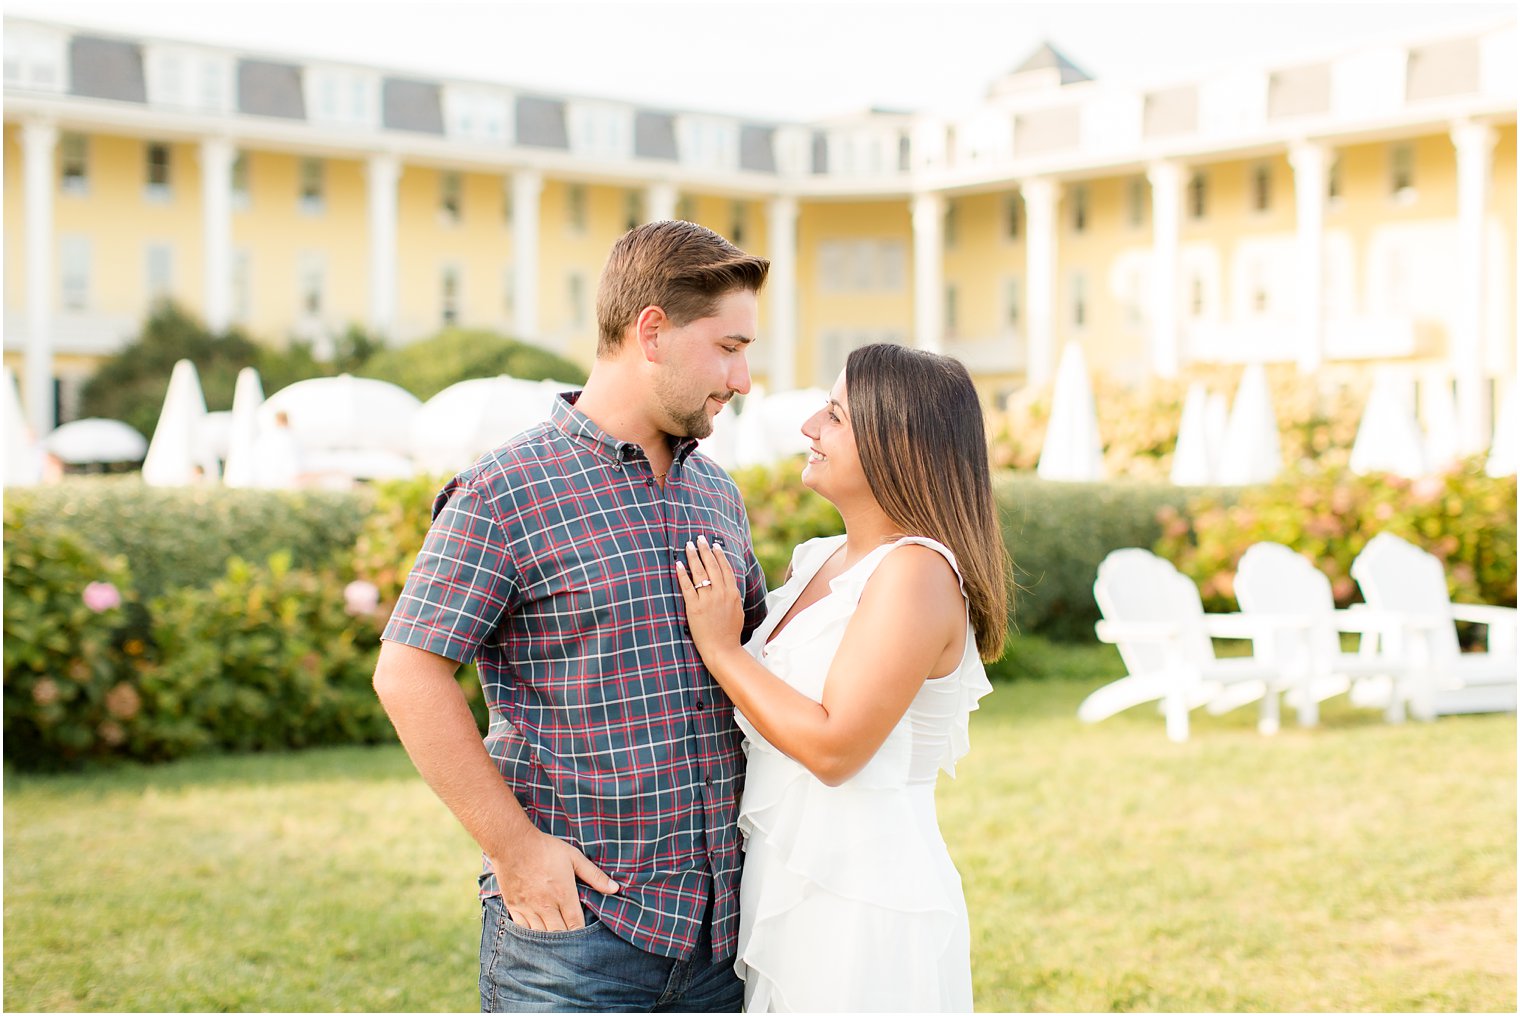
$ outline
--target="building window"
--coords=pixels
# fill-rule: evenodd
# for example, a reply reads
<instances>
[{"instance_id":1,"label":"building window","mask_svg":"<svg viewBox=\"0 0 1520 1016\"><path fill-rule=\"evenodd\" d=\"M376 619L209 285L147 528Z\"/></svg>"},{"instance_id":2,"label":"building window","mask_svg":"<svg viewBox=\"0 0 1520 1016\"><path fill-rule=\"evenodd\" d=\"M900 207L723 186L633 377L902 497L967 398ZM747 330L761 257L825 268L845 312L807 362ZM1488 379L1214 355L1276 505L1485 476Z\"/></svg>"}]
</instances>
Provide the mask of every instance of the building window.
<instances>
[{"instance_id":1,"label":"building window","mask_svg":"<svg viewBox=\"0 0 1520 1016\"><path fill-rule=\"evenodd\" d=\"M300 161L300 192L299 209L306 214L321 214L325 208L324 191L324 163L319 159L307 158Z\"/></svg>"},{"instance_id":2,"label":"building window","mask_svg":"<svg viewBox=\"0 0 1520 1016\"><path fill-rule=\"evenodd\" d=\"M232 274L231 291L232 317L234 321L246 324L249 319L251 303L250 280L251 264L249 250L239 249L233 252L231 267Z\"/></svg>"},{"instance_id":3,"label":"building window","mask_svg":"<svg viewBox=\"0 0 1520 1016\"><path fill-rule=\"evenodd\" d=\"M3 36L4 62L4 82L6 86L39 91L61 91L65 89L66 52L68 47L67 36L53 30L18 23L6 26Z\"/></svg>"},{"instance_id":4,"label":"building window","mask_svg":"<svg viewBox=\"0 0 1520 1016\"><path fill-rule=\"evenodd\" d=\"M587 206L585 186L578 184L570 184L567 189L567 218L571 229L578 233L585 233L587 226Z\"/></svg>"},{"instance_id":5,"label":"building window","mask_svg":"<svg viewBox=\"0 0 1520 1016\"><path fill-rule=\"evenodd\" d=\"M741 201L734 201L731 207L731 222L729 238L734 245L742 247L745 241L746 227L748 209L746 204Z\"/></svg>"},{"instance_id":6,"label":"building window","mask_svg":"<svg viewBox=\"0 0 1520 1016\"><path fill-rule=\"evenodd\" d=\"M64 193L81 195L88 193L88 141L84 135L73 133L64 133L60 140L61 189Z\"/></svg>"},{"instance_id":7,"label":"building window","mask_svg":"<svg viewBox=\"0 0 1520 1016\"><path fill-rule=\"evenodd\" d=\"M1336 154L1331 160L1327 172L1327 199L1331 201L1338 201L1343 196L1342 158Z\"/></svg>"},{"instance_id":8,"label":"building window","mask_svg":"<svg viewBox=\"0 0 1520 1016\"><path fill-rule=\"evenodd\" d=\"M1076 273L1071 280L1071 320L1074 327L1080 329L1086 327L1088 314L1087 299L1087 285L1085 275Z\"/></svg>"},{"instance_id":9,"label":"building window","mask_svg":"<svg viewBox=\"0 0 1520 1016\"><path fill-rule=\"evenodd\" d=\"M644 222L644 216L642 194L636 190L628 190L625 195L625 230L632 230Z\"/></svg>"},{"instance_id":10,"label":"building window","mask_svg":"<svg viewBox=\"0 0 1520 1016\"><path fill-rule=\"evenodd\" d=\"M1201 171L1195 171L1192 175L1187 188L1189 213L1191 218L1199 221L1205 217L1207 209L1207 187L1205 174Z\"/></svg>"},{"instance_id":11,"label":"building window","mask_svg":"<svg viewBox=\"0 0 1520 1016\"><path fill-rule=\"evenodd\" d=\"M1074 232L1079 233L1085 232L1088 224L1089 202L1089 187L1084 184L1079 184L1072 189L1072 227Z\"/></svg>"},{"instance_id":12,"label":"building window","mask_svg":"<svg viewBox=\"0 0 1520 1016\"><path fill-rule=\"evenodd\" d=\"M1255 165L1252 170L1251 193L1252 210L1259 213L1264 213L1270 211L1272 194L1271 189L1272 180L1270 166L1264 163Z\"/></svg>"},{"instance_id":13,"label":"building window","mask_svg":"<svg viewBox=\"0 0 1520 1016\"><path fill-rule=\"evenodd\" d=\"M585 309L585 279L580 273L570 273L567 278L566 294L568 307L568 319L571 327L575 329L583 328L586 320Z\"/></svg>"},{"instance_id":14,"label":"building window","mask_svg":"<svg viewBox=\"0 0 1520 1016\"><path fill-rule=\"evenodd\" d=\"M946 286L944 294L944 326L946 338L955 338L958 328L958 293L956 285L952 284Z\"/></svg>"},{"instance_id":15,"label":"building window","mask_svg":"<svg viewBox=\"0 0 1520 1016\"><path fill-rule=\"evenodd\" d=\"M943 230L942 243L945 248L952 248L956 245L958 236L958 228L957 203L953 200L947 200L943 218Z\"/></svg>"},{"instance_id":16,"label":"building window","mask_svg":"<svg viewBox=\"0 0 1520 1016\"><path fill-rule=\"evenodd\" d=\"M1414 180L1413 147L1408 144L1397 144L1390 149L1390 193L1396 198L1404 198L1413 194Z\"/></svg>"},{"instance_id":17,"label":"building window","mask_svg":"<svg viewBox=\"0 0 1520 1016\"><path fill-rule=\"evenodd\" d=\"M146 247L145 266L145 291L150 303L155 303L168 298L172 295L172 249L168 244L152 243Z\"/></svg>"},{"instance_id":18,"label":"building window","mask_svg":"<svg viewBox=\"0 0 1520 1016\"><path fill-rule=\"evenodd\" d=\"M235 155L230 171L231 183L232 204L235 209L246 210L250 205L249 174L248 158L246 152L238 151Z\"/></svg>"},{"instance_id":19,"label":"building window","mask_svg":"<svg viewBox=\"0 0 1520 1016\"><path fill-rule=\"evenodd\" d=\"M380 78L371 72L345 69L309 67L305 74L305 97L309 120L315 123L347 127L376 127L380 125L379 108Z\"/></svg>"},{"instance_id":20,"label":"building window","mask_svg":"<svg viewBox=\"0 0 1520 1016\"><path fill-rule=\"evenodd\" d=\"M1127 191L1127 219L1130 226L1134 228L1142 228L1145 222L1146 180L1142 177L1134 177L1129 180Z\"/></svg>"},{"instance_id":21,"label":"building window","mask_svg":"<svg viewBox=\"0 0 1520 1016\"><path fill-rule=\"evenodd\" d=\"M1007 194L1004 199L1003 207L1004 235L1007 241L1016 241L1020 238L1022 217L1020 196L1016 194Z\"/></svg>"},{"instance_id":22,"label":"building window","mask_svg":"<svg viewBox=\"0 0 1520 1016\"><path fill-rule=\"evenodd\" d=\"M171 156L169 146L164 143L150 142L145 146L146 172L146 195L150 200L159 201L168 200L171 196Z\"/></svg>"},{"instance_id":23,"label":"building window","mask_svg":"<svg viewBox=\"0 0 1520 1016\"><path fill-rule=\"evenodd\" d=\"M623 159L631 157L633 150L633 109L627 107L578 102L571 104L567 112L567 130L571 151L578 155L601 159Z\"/></svg>"},{"instance_id":24,"label":"building window","mask_svg":"<svg viewBox=\"0 0 1520 1016\"><path fill-rule=\"evenodd\" d=\"M1007 328L1016 331L1021 325L1022 306L1020 280L1014 276L1004 280L1004 308L1003 319Z\"/></svg>"},{"instance_id":25,"label":"building window","mask_svg":"<svg viewBox=\"0 0 1520 1016\"><path fill-rule=\"evenodd\" d=\"M299 274L299 289L300 311L306 318L318 318L323 314L325 281L325 265L321 255L308 253L300 259Z\"/></svg>"},{"instance_id":26,"label":"building window","mask_svg":"<svg viewBox=\"0 0 1520 1016\"><path fill-rule=\"evenodd\" d=\"M905 173L911 170L911 141L908 133L904 132L899 134L898 143L898 171Z\"/></svg>"},{"instance_id":27,"label":"building window","mask_svg":"<svg viewBox=\"0 0 1520 1016\"><path fill-rule=\"evenodd\" d=\"M504 315L509 324L509 328L515 326L516 306L515 277L514 269L510 265L503 270L503 299L502 306Z\"/></svg>"},{"instance_id":28,"label":"building window","mask_svg":"<svg viewBox=\"0 0 1520 1016\"><path fill-rule=\"evenodd\" d=\"M86 310L90 302L91 262L91 250L89 237L77 235L63 235L59 239L61 302L65 310Z\"/></svg>"},{"instance_id":29,"label":"building window","mask_svg":"<svg viewBox=\"0 0 1520 1016\"><path fill-rule=\"evenodd\" d=\"M440 220L447 225L458 225L462 217L462 184L460 174L453 172L440 173Z\"/></svg>"},{"instance_id":30,"label":"building window","mask_svg":"<svg viewBox=\"0 0 1520 1016\"><path fill-rule=\"evenodd\" d=\"M441 322L444 327L451 327L457 325L459 320L459 298L460 282L458 269L453 266L445 266L442 272L441 279Z\"/></svg>"}]
</instances>

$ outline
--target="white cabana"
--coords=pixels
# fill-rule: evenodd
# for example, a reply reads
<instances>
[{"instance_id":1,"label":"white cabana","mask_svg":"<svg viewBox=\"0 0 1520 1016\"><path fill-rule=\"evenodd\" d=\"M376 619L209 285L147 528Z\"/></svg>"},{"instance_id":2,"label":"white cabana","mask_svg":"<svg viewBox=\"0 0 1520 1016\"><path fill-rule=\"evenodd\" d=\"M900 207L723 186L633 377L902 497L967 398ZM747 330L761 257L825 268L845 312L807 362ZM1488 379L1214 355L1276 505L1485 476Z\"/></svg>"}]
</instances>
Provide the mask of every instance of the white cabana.
<instances>
[{"instance_id":1,"label":"white cabana","mask_svg":"<svg viewBox=\"0 0 1520 1016\"><path fill-rule=\"evenodd\" d=\"M102 418L87 418L64 424L53 430L43 442L43 447L64 463L74 465L131 462L141 462L148 450L148 443L139 432L124 422Z\"/></svg>"},{"instance_id":2,"label":"white cabana","mask_svg":"<svg viewBox=\"0 0 1520 1016\"><path fill-rule=\"evenodd\" d=\"M409 451L412 425L422 403L403 388L388 382L344 374L334 377L313 378L294 383L267 398L256 413L260 432L273 428L279 413L284 413L297 444L303 451L322 449L373 449L405 454Z\"/></svg>"},{"instance_id":3,"label":"white cabana","mask_svg":"<svg viewBox=\"0 0 1520 1016\"><path fill-rule=\"evenodd\" d=\"M264 400L260 376L254 367L245 367L238 373L234 393L222 481L229 487L250 487L256 485L255 445L258 437L258 411Z\"/></svg>"},{"instance_id":4,"label":"white cabana","mask_svg":"<svg viewBox=\"0 0 1520 1016\"><path fill-rule=\"evenodd\" d=\"M1407 372L1392 368L1379 368L1374 375L1374 382L1351 453L1350 468L1354 473L1385 472L1411 478L1420 476L1426 473L1425 440L1415 415L1412 382Z\"/></svg>"},{"instance_id":5,"label":"white cabana","mask_svg":"<svg viewBox=\"0 0 1520 1016\"><path fill-rule=\"evenodd\" d=\"M1186 395L1179 428L1179 433L1170 476L1172 483L1181 486L1211 484L1216 476L1216 462L1209 432L1208 408L1209 394L1205 386L1196 382L1190 385Z\"/></svg>"},{"instance_id":6,"label":"white cabana","mask_svg":"<svg viewBox=\"0 0 1520 1016\"><path fill-rule=\"evenodd\" d=\"M1038 475L1045 479L1067 481L1096 481L1104 478L1101 441L1090 380L1081 347L1077 342L1067 342L1063 351L1056 378L1050 418L1037 469Z\"/></svg>"},{"instance_id":7,"label":"white cabana","mask_svg":"<svg viewBox=\"0 0 1520 1016\"><path fill-rule=\"evenodd\" d=\"M1254 363L1246 366L1237 390L1226 429L1219 465L1217 482L1228 485L1242 485L1271 482L1282 470L1281 447L1277 421L1272 405L1264 367Z\"/></svg>"},{"instance_id":8,"label":"white cabana","mask_svg":"<svg viewBox=\"0 0 1520 1016\"><path fill-rule=\"evenodd\" d=\"M1461 457L1458 415L1453 386L1447 377L1427 378L1420 388L1420 416L1423 427L1426 470L1432 472L1443 471L1457 464Z\"/></svg>"},{"instance_id":9,"label":"white cabana","mask_svg":"<svg viewBox=\"0 0 1520 1016\"><path fill-rule=\"evenodd\" d=\"M0 412L4 430L4 463L3 482L6 487L34 485L41 480L41 450L35 440L22 412L15 379L10 368L5 367L3 383L0 387L0 399L3 403Z\"/></svg>"},{"instance_id":10,"label":"white cabana","mask_svg":"<svg viewBox=\"0 0 1520 1016\"><path fill-rule=\"evenodd\" d=\"M409 445L410 456L419 468L429 472L452 472L464 469L511 437L547 419L558 392L567 389L558 382L539 382L501 376L466 380L447 387L422 404L413 417Z\"/></svg>"},{"instance_id":11,"label":"white cabana","mask_svg":"<svg viewBox=\"0 0 1520 1016\"><path fill-rule=\"evenodd\" d=\"M1516 385L1512 383L1504 394L1497 417L1493 439L1485 469L1488 475L1494 477L1515 475L1517 471L1517 460L1520 456L1520 419L1517 415Z\"/></svg>"},{"instance_id":12,"label":"white cabana","mask_svg":"<svg viewBox=\"0 0 1520 1016\"><path fill-rule=\"evenodd\" d=\"M142 474L145 483L156 486L182 486L196 482L198 478L216 478L217 461L205 453L200 434L207 412L196 369L189 359L181 359L174 367L161 413L143 463Z\"/></svg>"}]
</instances>

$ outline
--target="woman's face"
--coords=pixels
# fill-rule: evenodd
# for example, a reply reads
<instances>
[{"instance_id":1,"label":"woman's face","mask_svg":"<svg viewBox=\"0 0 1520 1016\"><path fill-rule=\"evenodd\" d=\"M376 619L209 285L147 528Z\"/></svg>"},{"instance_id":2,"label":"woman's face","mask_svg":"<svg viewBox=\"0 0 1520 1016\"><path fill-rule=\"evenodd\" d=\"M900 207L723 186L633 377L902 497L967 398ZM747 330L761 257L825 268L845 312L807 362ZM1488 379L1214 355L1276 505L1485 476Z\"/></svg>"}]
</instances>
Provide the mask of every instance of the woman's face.
<instances>
[{"instance_id":1,"label":"woman's face","mask_svg":"<svg viewBox=\"0 0 1520 1016\"><path fill-rule=\"evenodd\" d=\"M829 401L803 423L801 430L810 440L809 456L801 476L804 484L838 506L861 496L872 497L860 460L848 405L845 375L842 371L830 393Z\"/></svg>"}]
</instances>

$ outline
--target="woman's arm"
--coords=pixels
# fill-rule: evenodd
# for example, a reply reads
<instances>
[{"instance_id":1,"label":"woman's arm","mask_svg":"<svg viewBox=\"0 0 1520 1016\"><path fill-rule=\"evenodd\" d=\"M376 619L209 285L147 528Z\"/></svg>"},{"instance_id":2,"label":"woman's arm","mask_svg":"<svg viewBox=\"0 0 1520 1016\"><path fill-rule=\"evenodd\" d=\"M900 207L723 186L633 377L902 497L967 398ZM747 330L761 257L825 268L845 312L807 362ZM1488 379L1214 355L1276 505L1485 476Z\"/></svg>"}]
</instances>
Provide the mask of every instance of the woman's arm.
<instances>
[{"instance_id":1,"label":"woman's arm","mask_svg":"<svg viewBox=\"0 0 1520 1016\"><path fill-rule=\"evenodd\" d=\"M960 646L965 636L965 609L957 578L944 556L930 548L909 544L888 554L870 578L827 675L822 703L813 702L767 670L739 645L742 609L734 576L723 554L712 552L705 543L687 548L688 566L677 566L693 638L706 666L736 705L768 741L829 785L838 785L857 773L881 746L947 648ZM711 578L713 585L698 590L693 584Z\"/></svg>"}]
</instances>

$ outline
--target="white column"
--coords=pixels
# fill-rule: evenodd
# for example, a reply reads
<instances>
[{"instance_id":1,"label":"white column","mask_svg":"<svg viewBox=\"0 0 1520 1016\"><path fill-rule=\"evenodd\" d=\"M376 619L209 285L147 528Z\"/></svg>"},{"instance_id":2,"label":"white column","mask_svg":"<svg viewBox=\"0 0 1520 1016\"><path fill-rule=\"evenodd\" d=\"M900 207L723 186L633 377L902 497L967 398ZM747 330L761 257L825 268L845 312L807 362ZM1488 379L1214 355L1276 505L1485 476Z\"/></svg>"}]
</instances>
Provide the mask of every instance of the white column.
<instances>
[{"instance_id":1,"label":"white column","mask_svg":"<svg viewBox=\"0 0 1520 1016\"><path fill-rule=\"evenodd\" d=\"M942 257L945 198L941 194L923 193L913 196L911 213L913 233L914 265L914 341L918 348L933 352L942 351L944 328L944 289Z\"/></svg>"},{"instance_id":2,"label":"white column","mask_svg":"<svg viewBox=\"0 0 1520 1016\"><path fill-rule=\"evenodd\" d=\"M538 261L539 256L540 200L543 187L542 173L530 170L519 170L512 175L512 235L513 249L514 327L515 337L531 343L540 342L538 301L539 291Z\"/></svg>"},{"instance_id":3,"label":"white column","mask_svg":"<svg viewBox=\"0 0 1520 1016\"><path fill-rule=\"evenodd\" d=\"M1296 241L1296 278L1298 345L1297 365L1301 373L1312 373L1322 365L1325 350L1324 309L1324 216L1329 156L1323 145L1304 142L1292 145L1288 158L1293 169L1297 226Z\"/></svg>"},{"instance_id":4,"label":"white column","mask_svg":"<svg viewBox=\"0 0 1520 1016\"><path fill-rule=\"evenodd\" d=\"M398 258L397 219L398 186L402 168L398 158L390 153L370 157L366 169L367 176L370 255L370 327L375 333L388 338L393 337L397 322L397 262Z\"/></svg>"},{"instance_id":5,"label":"white column","mask_svg":"<svg viewBox=\"0 0 1520 1016\"><path fill-rule=\"evenodd\" d=\"M1478 454L1488 449L1488 409L1484 383L1484 327L1486 294L1485 219L1496 131L1486 124L1465 121L1455 124L1450 132L1457 153L1459 243L1456 303L1456 324L1449 342L1449 355L1456 382L1460 449L1463 454Z\"/></svg>"},{"instance_id":6,"label":"white column","mask_svg":"<svg viewBox=\"0 0 1520 1016\"><path fill-rule=\"evenodd\" d=\"M649 222L663 221L675 219L678 195L675 185L664 182L652 183L647 189L645 197L645 219Z\"/></svg>"},{"instance_id":7,"label":"white column","mask_svg":"<svg viewBox=\"0 0 1520 1016\"><path fill-rule=\"evenodd\" d=\"M1056 245L1056 210L1060 195L1058 182L1046 179L1032 179L1020 183L1026 217L1026 258L1028 325L1026 375L1031 384L1043 384L1053 377L1056 350L1054 324Z\"/></svg>"},{"instance_id":8,"label":"white column","mask_svg":"<svg viewBox=\"0 0 1520 1016\"><path fill-rule=\"evenodd\" d=\"M1147 176L1151 186L1153 229L1150 306L1152 371L1159 377L1168 378L1177 376L1181 360L1181 341L1179 321L1179 256L1184 170L1180 164L1169 162L1158 162L1148 167Z\"/></svg>"},{"instance_id":9,"label":"white column","mask_svg":"<svg viewBox=\"0 0 1520 1016\"><path fill-rule=\"evenodd\" d=\"M36 436L40 438L51 431L55 414L53 376L52 324L56 271L53 252L53 228L54 153L58 137L57 127L51 123L29 122L22 127L21 140L23 150L26 239L26 265L27 343L24 368L24 398L28 419Z\"/></svg>"},{"instance_id":10,"label":"white column","mask_svg":"<svg viewBox=\"0 0 1520 1016\"><path fill-rule=\"evenodd\" d=\"M225 138L207 138L202 141L200 151L203 191L204 315L208 329L214 333L224 332L231 325L231 286L232 238L231 205L232 168L236 155L232 142Z\"/></svg>"},{"instance_id":11,"label":"white column","mask_svg":"<svg viewBox=\"0 0 1520 1016\"><path fill-rule=\"evenodd\" d=\"M793 197L776 197L768 203L768 242L771 265L768 274L766 287L770 303L769 318L764 329L770 343L770 387L772 391L790 390L796 386L797 303L796 298L798 204Z\"/></svg>"}]
</instances>

